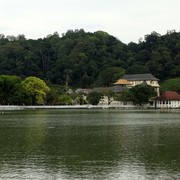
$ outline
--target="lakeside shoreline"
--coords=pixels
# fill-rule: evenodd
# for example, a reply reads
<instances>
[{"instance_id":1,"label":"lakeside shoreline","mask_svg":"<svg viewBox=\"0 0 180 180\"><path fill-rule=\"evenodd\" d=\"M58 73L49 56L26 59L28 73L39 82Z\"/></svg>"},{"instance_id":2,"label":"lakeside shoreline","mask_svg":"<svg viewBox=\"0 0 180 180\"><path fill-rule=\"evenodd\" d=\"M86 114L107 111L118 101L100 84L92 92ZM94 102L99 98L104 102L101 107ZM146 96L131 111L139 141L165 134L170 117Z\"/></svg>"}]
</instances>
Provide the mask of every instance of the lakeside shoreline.
<instances>
[{"instance_id":1,"label":"lakeside shoreline","mask_svg":"<svg viewBox=\"0 0 180 180\"><path fill-rule=\"evenodd\" d=\"M17 110L28 110L45 109L114 109L131 110L165 110L180 110L180 108L156 108L153 106L144 106L126 105L92 105L88 104L86 105L39 105L25 106L17 105L0 105L0 111Z\"/></svg>"},{"instance_id":2,"label":"lakeside shoreline","mask_svg":"<svg viewBox=\"0 0 180 180\"><path fill-rule=\"evenodd\" d=\"M26 106L10 105L0 105L0 111L9 110L17 110L34 109L156 109L153 107L149 107L145 106L143 107L131 105L121 106L115 105L117 106L111 105L91 105L87 104L89 105L41 105L37 106L39 105Z\"/></svg>"}]
</instances>

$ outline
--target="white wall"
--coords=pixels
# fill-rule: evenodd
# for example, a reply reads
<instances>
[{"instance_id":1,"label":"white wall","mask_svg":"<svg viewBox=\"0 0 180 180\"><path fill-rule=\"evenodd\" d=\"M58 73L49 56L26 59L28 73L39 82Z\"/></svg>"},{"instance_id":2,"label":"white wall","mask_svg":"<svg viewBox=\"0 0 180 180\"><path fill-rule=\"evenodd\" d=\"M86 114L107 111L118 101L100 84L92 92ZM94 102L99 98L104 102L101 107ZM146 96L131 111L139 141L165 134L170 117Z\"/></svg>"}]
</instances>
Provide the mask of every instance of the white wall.
<instances>
[{"instance_id":1,"label":"white wall","mask_svg":"<svg viewBox=\"0 0 180 180\"><path fill-rule=\"evenodd\" d=\"M157 108L180 108L180 101L157 101Z\"/></svg>"}]
</instances>

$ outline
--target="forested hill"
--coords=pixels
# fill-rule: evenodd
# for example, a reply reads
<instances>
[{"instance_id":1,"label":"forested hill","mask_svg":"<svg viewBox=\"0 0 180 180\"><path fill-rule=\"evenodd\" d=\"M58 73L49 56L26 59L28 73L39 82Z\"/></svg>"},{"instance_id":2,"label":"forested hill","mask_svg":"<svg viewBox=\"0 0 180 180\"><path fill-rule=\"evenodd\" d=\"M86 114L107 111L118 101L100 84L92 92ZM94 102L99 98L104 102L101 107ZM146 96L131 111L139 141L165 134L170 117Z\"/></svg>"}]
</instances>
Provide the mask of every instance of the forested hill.
<instances>
[{"instance_id":1,"label":"forested hill","mask_svg":"<svg viewBox=\"0 0 180 180\"><path fill-rule=\"evenodd\" d=\"M27 40L24 35L19 35L18 37L10 36L5 37L3 34L0 34L0 74L17 75L22 77L33 76L39 77L52 83L79 87L100 86L107 86L119 78L125 73L151 73L161 80L180 76L180 32L170 31L165 35L161 35L155 32L145 36L145 38L138 43L133 43L125 44L116 38L103 31L99 31L92 33L86 32L83 29L79 30L70 30L68 31L60 37L57 32L43 39L33 40Z\"/></svg>"}]
</instances>

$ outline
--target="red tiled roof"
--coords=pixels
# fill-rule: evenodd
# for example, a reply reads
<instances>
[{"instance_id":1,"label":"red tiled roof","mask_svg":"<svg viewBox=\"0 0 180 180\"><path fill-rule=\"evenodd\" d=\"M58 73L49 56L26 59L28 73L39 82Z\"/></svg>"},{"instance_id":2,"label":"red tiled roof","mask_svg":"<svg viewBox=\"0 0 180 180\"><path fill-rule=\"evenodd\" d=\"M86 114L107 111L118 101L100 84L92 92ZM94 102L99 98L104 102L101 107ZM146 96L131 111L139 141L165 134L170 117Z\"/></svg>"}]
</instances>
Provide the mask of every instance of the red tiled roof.
<instances>
[{"instance_id":1,"label":"red tiled roof","mask_svg":"<svg viewBox=\"0 0 180 180\"><path fill-rule=\"evenodd\" d=\"M165 101L172 100L180 100L180 96L177 92L171 91L168 91L164 92L161 96L157 98L157 100L161 100Z\"/></svg>"}]
</instances>

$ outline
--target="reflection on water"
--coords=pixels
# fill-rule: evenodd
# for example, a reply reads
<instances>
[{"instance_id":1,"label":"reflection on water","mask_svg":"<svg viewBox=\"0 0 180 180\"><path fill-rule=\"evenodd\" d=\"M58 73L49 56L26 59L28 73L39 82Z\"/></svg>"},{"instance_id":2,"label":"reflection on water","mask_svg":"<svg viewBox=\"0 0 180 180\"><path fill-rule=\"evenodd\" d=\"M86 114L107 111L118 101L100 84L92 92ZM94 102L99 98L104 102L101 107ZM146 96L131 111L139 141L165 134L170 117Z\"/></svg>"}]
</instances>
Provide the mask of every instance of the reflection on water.
<instances>
[{"instance_id":1,"label":"reflection on water","mask_svg":"<svg viewBox=\"0 0 180 180\"><path fill-rule=\"evenodd\" d=\"M133 111L111 110L36 110L32 111L13 111L0 114L0 179L94 179L122 179L126 180L139 179L180 179L180 111Z\"/></svg>"}]
</instances>

